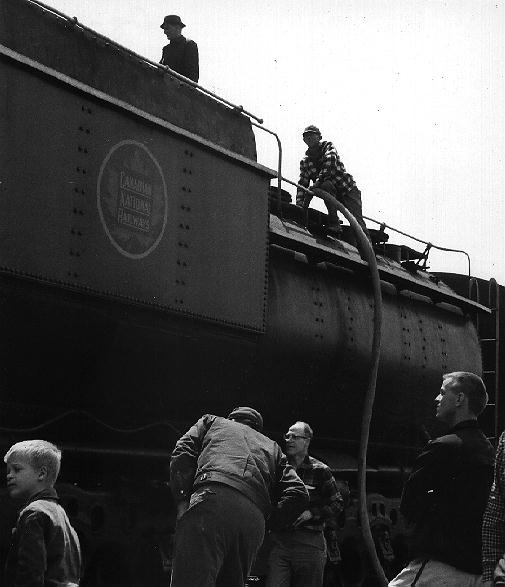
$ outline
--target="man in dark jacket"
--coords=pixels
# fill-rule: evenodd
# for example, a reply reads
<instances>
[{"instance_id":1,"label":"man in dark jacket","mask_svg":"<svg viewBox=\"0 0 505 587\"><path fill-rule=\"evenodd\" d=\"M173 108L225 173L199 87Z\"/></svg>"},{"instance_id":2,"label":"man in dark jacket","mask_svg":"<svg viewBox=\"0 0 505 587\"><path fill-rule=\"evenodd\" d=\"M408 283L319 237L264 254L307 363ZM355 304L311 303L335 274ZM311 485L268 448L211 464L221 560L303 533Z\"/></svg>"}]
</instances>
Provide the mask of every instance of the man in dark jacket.
<instances>
[{"instance_id":1,"label":"man in dark jacket","mask_svg":"<svg viewBox=\"0 0 505 587\"><path fill-rule=\"evenodd\" d=\"M300 173L299 184L307 189L312 181L312 191L325 202L328 212L328 233L338 237L341 232L340 223L334 198L343 204L355 218L368 238L369 234L363 219L362 212L361 194L352 176L346 170L333 143L329 141L322 141L322 134L315 125L308 125L303 132L303 140L308 147L304 157L300 162ZM302 190L298 189L296 197L297 205L306 208L310 205L311 196ZM326 196L327 192L331 197Z\"/></svg>"},{"instance_id":2,"label":"man in dark jacket","mask_svg":"<svg viewBox=\"0 0 505 587\"><path fill-rule=\"evenodd\" d=\"M436 417L450 426L449 433L430 442L414 463L412 472L404 488L401 504L401 512L414 526L412 538L414 559L390 583L390 587L437 585L460 587L473 587L481 584L481 529L483 513L486 506L493 474L494 450L478 426L477 417L485 408L488 398L482 378L467 372L455 372L444 375L440 392L436 399L437 406Z\"/></svg>"},{"instance_id":3,"label":"man in dark jacket","mask_svg":"<svg viewBox=\"0 0 505 587\"><path fill-rule=\"evenodd\" d=\"M241 407L233 410L227 418L206 414L179 439L173 452L170 465L171 488L177 505L177 522L171 587L197 587L219 585L225 587L243 587L256 554L263 540L266 516L275 527L282 527L292 523L308 506L308 495L305 486L288 463L279 446L261 433L263 421L258 411L248 407Z\"/></svg>"},{"instance_id":4,"label":"man in dark jacket","mask_svg":"<svg viewBox=\"0 0 505 587\"><path fill-rule=\"evenodd\" d=\"M199 75L199 57L197 44L193 41L187 38L182 35L182 28L186 26L177 15L169 15L165 17L161 27L170 43L163 48L161 64L167 66L178 73L198 83Z\"/></svg>"}]
</instances>

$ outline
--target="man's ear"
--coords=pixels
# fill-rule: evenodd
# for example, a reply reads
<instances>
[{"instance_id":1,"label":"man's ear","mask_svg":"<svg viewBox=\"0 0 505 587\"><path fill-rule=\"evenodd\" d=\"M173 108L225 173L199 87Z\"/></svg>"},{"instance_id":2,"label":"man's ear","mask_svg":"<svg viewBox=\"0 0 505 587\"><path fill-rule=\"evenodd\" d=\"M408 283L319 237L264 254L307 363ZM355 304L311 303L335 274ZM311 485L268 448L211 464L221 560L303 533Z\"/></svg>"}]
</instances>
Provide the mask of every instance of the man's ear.
<instances>
[{"instance_id":1,"label":"man's ear","mask_svg":"<svg viewBox=\"0 0 505 587\"><path fill-rule=\"evenodd\" d=\"M44 465L40 467L38 475L38 480L41 481L46 481L48 473L47 469L48 468Z\"/></svg>"},{"instance_id":2,"label":"man's ear","mask_svg":"<svg viewBox=\"0 0 505 587\"><path fill-rule=\"evenodd\" d=\"M459 392L457 397L456 404L458 406L464 405L467 399L466 395L462 392Z\"/></svg>"}]
</instances>

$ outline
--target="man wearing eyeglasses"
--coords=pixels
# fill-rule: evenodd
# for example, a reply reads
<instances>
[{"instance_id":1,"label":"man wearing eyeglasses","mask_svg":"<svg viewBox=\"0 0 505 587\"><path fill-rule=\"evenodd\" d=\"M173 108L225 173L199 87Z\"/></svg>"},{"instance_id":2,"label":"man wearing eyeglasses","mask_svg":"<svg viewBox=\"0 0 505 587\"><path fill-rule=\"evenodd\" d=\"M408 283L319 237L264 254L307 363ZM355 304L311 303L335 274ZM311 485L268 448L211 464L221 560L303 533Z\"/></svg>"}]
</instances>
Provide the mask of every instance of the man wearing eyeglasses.
<instances>
[{"instance_id":1,"label":"man wearing eyeglasses","mask_svg":"<svg viewBox=\"0 0 505 587\"><path fill-rule=\"evenodd\" d=\"M268 571L266 587L290 586L295 587L321 587L323 583L323 576L326 559L326 546L323 532L326 521L337 515L342 509L343 500L336 483L328 466L308 454L309 445L313 436L312 428L307 423L299 421L290 427L284 438L286 442L286 453L288 460L304 483L309 493L309 507L300 514L291 527L285 530L272 532L270 536L271 548L268 561Z\"/></svg>"},{"instance_id":2,"label":"man wearing eyeglasses","mask_svg":"<svg viewBox=\"0 0 505 587\"><path fill-rule=\"evenodd\" d=\"M277 443L262 434L263 418L255 408L241 406L236 408L225 418L209 414L203 415L177 442L170 461L170 482L177 509L177 525L175 539L171 587L194 587L211 586L240 587L244 585L256 554L264 538L265 518L275 527L283 527L293 522L309 502L309 496L303 483L289 464Z\"/></svg>"}]
</instances>

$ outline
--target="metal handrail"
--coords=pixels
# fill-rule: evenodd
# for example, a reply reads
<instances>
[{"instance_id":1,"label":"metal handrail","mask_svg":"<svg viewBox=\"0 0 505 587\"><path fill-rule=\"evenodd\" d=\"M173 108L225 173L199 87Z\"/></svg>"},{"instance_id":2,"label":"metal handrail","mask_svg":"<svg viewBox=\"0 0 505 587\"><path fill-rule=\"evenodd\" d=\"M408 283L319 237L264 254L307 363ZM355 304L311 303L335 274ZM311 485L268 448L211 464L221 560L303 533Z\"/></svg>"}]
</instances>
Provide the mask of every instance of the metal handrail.
<instances>
[{"instance_id":1,"label":"metal handrail","mask_svg":"<svg viewBox=\"0 0 505 587\"><path fill-rule=\"evenodd\" d=\"M277 169L279 201L279 208L280 210L282 167L282 146L280 138L277 133L263 125L263 119L255 115L244 109L243 105L237 105L218 95L188 78L166 66L151 60L125 47L113 40L90 28L78 21L77 17L70 17L38 0L26 0L37 5L48 11L53 13L63 19L72 26L77 26L81 29L89 32L117 48L122 50L142 61L160 70L166 71L171 75L198 89L203 93L217 100L233 109L233 110L250 118L252 125L275 137L278 149L278 165Z\"/></svg>"},{"instance_id":2,"label":"metal handrail","mask_svg":"<svg viewBox=\"0 0 505 587\"><path fill-rule=\"evenodd\" d=\"M278 150L277 174L278 204L278 209L280 217L282 218L281 186L282 184L282 144L280 138L278 134L264 126L253 121L250 121L252 125L274 136L277 142Z\"/></svg>"},{"instance_id":3,"label":"metal handrail","mask_svg":"<svg viewBox=\"0 0 505 587\"><path fill-rule=\"evenodd\" d=\"M83 24L75 17L70 17L58 10L38 0L25 0L36 5L60 17L72 26L77 26L81 29L90 33L112 45L126 52L144 62L158 69L166 71L175 77L196 88L240 113L252 118L251 123L254 126L275 137L278 148L278 159L277 170L279 201L279 211L281 212L281 192L282 180L296 187L302 187L296 183L282 176L282 144L279 135L272 130L264 126L262 119L245 110L242 105L236 105L222 97L205 88L192 80L165 66L151 60L125 47L113 40ZM470 275L470 257L465 251L454 249L444 248L417 238L387 224L366 216L362 217L376 223L382 228L388 228L411 239L424 244L429 248L432 247L443 251L464 253L467 257L469 266L469 277Z\"/></svg>"},{"instance_id":4,"label":"metal handrail","mask_svg":"<svg viewBox=\"0 0 505 587\"><path fill-rule=\"evenodd\" d=\"M396 228L386 224L385 222L381 222L375 219L363 215L363 218L372 222L378 224L381 230L388 229L407 237L415 241L424 244L427 248L427 252L431 248L446 252L451 252L460 253L466 256L468 263L468 278L471 279L471 262L469 254L465 251L460 249L456 249L444 247L439 246L409 234Z\"/></svg>"},{"instance_id":5,"label":"metal handrail","mask_svg":"<svg viewBox=\"0 0 505 587\"><path fill-rule=\"evenodd\" d=\"M476 302L480 303L480 287L477 278L473 277L469 280L468 298ZM477 325L478 327L478 322Z\"/></svg>"},{"instance_id":6,"label":"metal handrail","mask_svg":"<svg viewBox=\"0 0 505 587\"><path fill-rule=\"evenodd\" d=\"M407 237L415 241L423 244L430 248L434 248L443 251L461 253L467 257L469 270L468 270L470 278L470 255L464 250L442 247L409 234L385 223L364 215L363 218L379 225L381 230L388 229ZM282 176L282 181L308 192L311 193L310 191L297 183Z\"/></svg>"},{"instance_id":7,"label":"metal handrail","mask_svg":"<svg viewBox=\"0 0 505 587\"><path fill-rule=\"evenodd\" d=\"M500 296L499 287L496 279L491 278L489 282L488 303L494 314L494 335L495 339L494 360L494 401L495 405L494 420L494 431L496 437L501 433L500 427L501 421L501 411L500 386L501 379L500 374Z\"/></svg>"},{"instance_id":8,"label":"metal handrail","mask_svg":"<svg viewBox=\"0 0 505 587\"><path fill-rule=\"evenodd\" d=\"M297 187L302 187L286 178L282 177L282 145L278 134L263 125L263 119L258 117L244 109L242 105L237 105L233 103L164 65L153 61L127 48L106 36L90 28L78 21L77 17L71 17L52 7L38 0L25 0L36 5L52 13L65 20L70 26L77 27L92 34L98 38L127 53L133 56L147 64L159 70L165 71L174 77L199 90L203 93L228 106L238 113L245 115L251 119L251 124L275 137L278 149L278 166L277 171L279 203L279 209L282 210L281 201L281 190L282 180ZM468 265L468 277L471 278L471 262L469 254L464 250L442 247L418 238L385 223L363 215L363 218L377 224L383 229L387 228L395 232L427 246L426 253L431 248L447 252L453 252L463 254L467 257Z\"/></svg>"},{"instance_id":9,"label":"metal handrail","mask_svg":"<svg viewBox=\"0 0 505 587\"><path fill-rule=\"evenodd\" d=\"M159 70L165 71L174 77L183 81L189 85L198 89L203 93L228 106L238 113L248 116L252 125L275 137L277 143L278 153L278 165L277 170L279 202L279 210L281 213L282 150L282 146L280 138L277 133L263 125L263 119L255 115L244 109L243 105L237 105L220 96L179 73L166 66L151 60L127 48L106 36L90 28L78 21L77 17L70 17L58 10L38 0L25 0L52 13L66 21L70 26L79 28L90 33L109 44L135 57L141 61Z\"/></svg>"},{"instance_id":10,"label":"metal handrail","mask_svg":"<svg viewBox=\"0 0 505 587\"><path fill-rule=\"evenodd\" d=\"M490 278L488 285L488 292L487 303L492 313L491 318L494 322L494 335L486 332L486 337L481 337L480 318L478 314L475 316L474 320L481 345L485 342L490 343L494 343L494 369L483 370L483 376L486 374L493 375L493 391L494 399L486 406L494 408L493 423L493 432L494 436L489 439L495 439L499 438L501 431L500 427L501 421L500 415L501 411L500 388L500 300L499 286L495 278ZM470 279L469 288L469 298L480 303L480 290L478 278L474 277Z\"/></svg>"},{"instance_id":11,"label":"metal handrail","mask_svg":"<svg viewBox=\"0 0 505 587\"><path fill-rule=\"evenodd\" d=\"M106 36L99 33L83 24L75 17L70 17L56 9L47 5L39 0L25 0L31 3L39 6L65 20L70 26L74 27L78 26L79 28L92 34L102 40L121 50L126 52L147 64L152 66L160 70L165 71L174 77L183 81L189 85L199 89L203 93L213 98L230 107L234 110L256 120L261 124L264 120L247 111L240 105L236 105L202 86L190 79L169 68L169 67L153 61L127 48Z\"/></svg>"}]
</instances>

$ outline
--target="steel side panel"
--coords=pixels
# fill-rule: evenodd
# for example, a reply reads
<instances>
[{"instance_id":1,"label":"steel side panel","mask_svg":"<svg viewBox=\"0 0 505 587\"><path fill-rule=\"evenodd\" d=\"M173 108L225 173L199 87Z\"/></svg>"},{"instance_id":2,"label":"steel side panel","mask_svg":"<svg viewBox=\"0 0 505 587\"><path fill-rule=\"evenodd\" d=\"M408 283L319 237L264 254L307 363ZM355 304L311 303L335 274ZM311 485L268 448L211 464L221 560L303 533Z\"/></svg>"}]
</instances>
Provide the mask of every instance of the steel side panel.
<instances>
[{"instance_id":1,"label":"steel side panel","mask_svg":"<svg viewBox=\"0 0 505 587\"><path fill-rule=\"evenodd\" d=\"M1 44L23 55L104 92L133 106L150 113L246 157L256 160L256 150L254 134L249 120L197 90L146 63L143 58L101 40L91 31L85 31L54 14L51 8L47 9L29 0L1 0L0 5L0 40ZM159 49L161 55L162 42Z\"/></svg>"},{"instance_id":2,"label":"steel side panel","mask_svg":"<svg viewBox=\"0 0 505 587\"><path fill-rule=\"evenodd\" d=\"M2 60L0 64L0 83L3 89L0 105L1 163L0 266L6 270L104 294L117 296L252 329L263 331L267 281L268 177L162 129L11 65Z\"/></svg>"}]
</instances>

